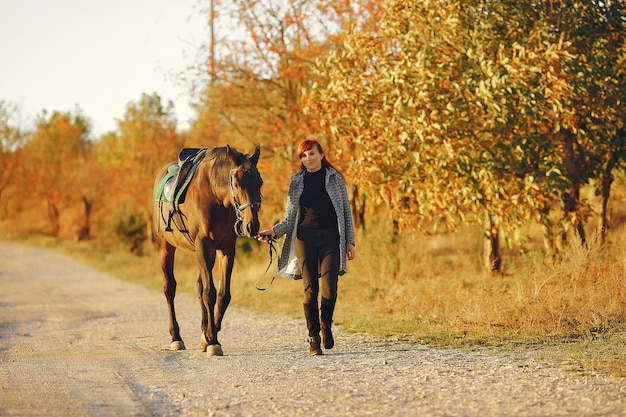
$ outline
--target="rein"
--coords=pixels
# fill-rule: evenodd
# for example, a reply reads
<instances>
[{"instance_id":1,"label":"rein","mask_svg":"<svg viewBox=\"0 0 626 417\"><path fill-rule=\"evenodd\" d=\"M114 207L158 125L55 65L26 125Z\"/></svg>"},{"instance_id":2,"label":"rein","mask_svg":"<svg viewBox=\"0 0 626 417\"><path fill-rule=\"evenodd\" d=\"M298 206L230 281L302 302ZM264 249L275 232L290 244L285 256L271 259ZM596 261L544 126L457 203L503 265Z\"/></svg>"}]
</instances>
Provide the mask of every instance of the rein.
<instances>
[{"instance_id":1,"label":"rein","mask_svg":"<svg viewBox=\"0 0 626 417\"><path fill-rule=\"evenodd\" d=\"M275 278L275 274L272 278L269 284L264 288L259 288L259 283L268 271L277 255L277 250L275 244L276 240L272 238L268 238L269 260L268 266L264 272L257 280L255 284L256 289L260 291L265 291L271 286Z\"/></svg>"}]
</instances>

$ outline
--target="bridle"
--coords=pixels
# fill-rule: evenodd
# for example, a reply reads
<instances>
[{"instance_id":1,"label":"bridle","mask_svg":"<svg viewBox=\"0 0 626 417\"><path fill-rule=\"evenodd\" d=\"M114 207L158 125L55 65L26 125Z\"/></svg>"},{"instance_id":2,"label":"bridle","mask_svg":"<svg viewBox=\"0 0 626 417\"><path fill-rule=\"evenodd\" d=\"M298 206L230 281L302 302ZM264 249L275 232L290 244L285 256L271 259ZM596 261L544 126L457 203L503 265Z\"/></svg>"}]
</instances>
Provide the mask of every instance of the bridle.
<instances>
[{"instance_id":1,"label":"bridle","mask_svg":"<svg viewBox=\"0 0 626 417\"><path fill-rule=\"evenodd\" d=\"M243 211L249 208L252 209L256 206L260 206L260 201L251 201L247 203L240 203L237 198L235 194L234 186L233 181L233 176L234 172L238 170L238 168L231 168L229 175L229 191L232 201L233 205L235 209L236 219L234 226L235 233L239 236L243 236Z\"/></svg>"},{"instance_id":2,"label":"bridle","mask_svg":"<svg viewBox=\"0 0 626 417\"><path fill-rule=\"evenodd\" d=\"M248 208L253 209L255 205L259 206L261 201L252 201L243 204L238 201L234 192L233 175L238 168L231 168L229 175L229 191L236 214L236 220L234 225L235 233L241 237L243 234L243 211ZM255 284L256 289L260 291L265 291L273 282L276 276L274 276L266 288L259 287L259 282L268 271L272 264L277 254L277 251L275 246L276 240L272 238L268 238L269 256L269 262L265 271L257 280Z\"/></svg>"}]
</instances>

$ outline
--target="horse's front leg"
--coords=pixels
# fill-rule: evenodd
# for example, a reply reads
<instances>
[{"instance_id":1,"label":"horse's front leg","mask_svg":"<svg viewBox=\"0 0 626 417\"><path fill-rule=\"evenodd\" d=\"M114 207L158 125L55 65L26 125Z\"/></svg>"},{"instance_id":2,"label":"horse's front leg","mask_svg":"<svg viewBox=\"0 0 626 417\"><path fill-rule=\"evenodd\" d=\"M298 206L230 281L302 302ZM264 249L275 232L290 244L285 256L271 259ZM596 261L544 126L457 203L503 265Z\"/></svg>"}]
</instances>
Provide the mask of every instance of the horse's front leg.
<instances>
[{"instance_id":1,"label":"horse's front leg","mask_svg":"<svg viewBox=\"0 0 626 417\"><path fill-rule=\"evenodd\" d=\"M235 245L228 251L217 250L217 259L220 266L221 273L219 286L217 294L217 310L215 316L215 326L218 333L221 329L221 326L223 318L231 300L231 293L230 289L232 272L234 264L235 252Z\"/></svg>"},{"instance_id":2,"label":"horse's front leg","mask_svg":"<svg viewBox=\"0 0 626 417\"><path fill-rule=\"evenodd\" d=\"M217 330L215 326L215 319L216 289L214 283L212 271L215 261L215 249L214 242L207 238L196 240L196 252L200 273L198 281L198 296L200 300L202 316L202 321L201 325L202 333L202 340L201 340L203 351L206 350L207 354L213 356L221 356L223 353L217 337Z\"/></svg>"},{"instance_id":3,"label":"horse's front leg","mask_svg":"<svg viewBox=\"0 0 626 417\"><path fill-rule=\"evenodd\" d=\"M170 350L184 350L185 346L180 334L179 326L176 318L174 301L176 292L177 285L174 274L174 260L176 248L168 243L164 242L161 251L161 266L164 276L163 289L167 301L169 313L169 331L171 338Z\"/></svg>"},{"instance_id":4,"label":"horse's front leg","mask_svg":"<svg viewBox=\"0 0 626 417\"><path fill-rule=\"evenodd\" d=\"M197 295L200 303L201 311L201 328L202 332L201 339L201 346L203 351L207 351L206 350L208 343L206 338L204 334L208 326L208 311L205 306L204 297L204 287L202 273L199 273L196 286L197 288Z\"/></svg>"}]
</instances>

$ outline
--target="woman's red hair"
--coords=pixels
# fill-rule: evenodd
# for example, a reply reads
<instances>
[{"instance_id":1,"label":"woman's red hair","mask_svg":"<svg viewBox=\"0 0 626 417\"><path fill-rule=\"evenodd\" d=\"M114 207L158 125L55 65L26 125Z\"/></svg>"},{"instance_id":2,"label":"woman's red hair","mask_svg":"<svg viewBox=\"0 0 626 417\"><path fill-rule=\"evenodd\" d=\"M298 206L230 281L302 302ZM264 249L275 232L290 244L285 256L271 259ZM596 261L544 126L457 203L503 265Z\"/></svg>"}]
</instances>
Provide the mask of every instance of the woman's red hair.
<instances>
[{"instance_id":1,"label":"woman's red hair","mask_svg":"<svg viewBox=\"0 0 626 417\"><path fill-rule=\"evenodd\" d=\"M298 155L298 158L301 158L304 153L315 146L320 154L324 155L321 162L323 167L329 167L334 169L339 173L340 173L328 160L323 150L321 145L318 141L310 139L302 140L298 145L297 151ZM301 164L301 170L306 170L304 164Z\"/></svg>"}]
</instances>

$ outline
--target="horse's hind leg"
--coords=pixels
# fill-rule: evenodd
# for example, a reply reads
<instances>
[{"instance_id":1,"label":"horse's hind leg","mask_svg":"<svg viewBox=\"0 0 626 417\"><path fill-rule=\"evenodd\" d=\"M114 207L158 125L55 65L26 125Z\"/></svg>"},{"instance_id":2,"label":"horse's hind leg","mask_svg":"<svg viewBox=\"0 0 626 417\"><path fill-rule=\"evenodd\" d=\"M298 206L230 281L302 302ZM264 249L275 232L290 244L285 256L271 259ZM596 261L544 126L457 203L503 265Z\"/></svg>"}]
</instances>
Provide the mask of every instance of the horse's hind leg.
<instances>
[{"instance_id":1,"label":"horse's hind leg","mask_svg":"<svg viewBox=\"0 0 626 417\"><path fill-rule=\"evenodd\" d=\"M172 338L170 346L170 350L184 350L185 346L180 334L180 330L176 318L174 302L177 284L174 275L174 260L176 248L168 243L165 243L161 251L161 265L164 276L164 293L166 297L169 311L169 331Z\"/></svg>"}]
</instances>

